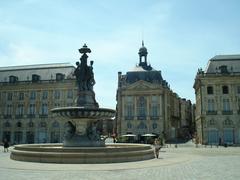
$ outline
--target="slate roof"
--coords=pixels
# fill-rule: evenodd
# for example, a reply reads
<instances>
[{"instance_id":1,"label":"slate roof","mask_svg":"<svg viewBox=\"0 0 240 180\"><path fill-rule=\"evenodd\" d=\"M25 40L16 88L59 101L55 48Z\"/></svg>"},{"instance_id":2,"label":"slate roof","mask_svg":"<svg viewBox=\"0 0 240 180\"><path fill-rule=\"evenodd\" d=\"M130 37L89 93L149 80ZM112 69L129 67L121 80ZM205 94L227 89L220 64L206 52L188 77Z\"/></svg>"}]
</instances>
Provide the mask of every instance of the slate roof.
<instances>
[{"instance_id":1,"label":"slate roof","mask_svg":"<svg viewBox=\"0 0 240 180\"><path fill-rule=\"evenodd\" d=\"M240 55L217 55L210 59L205 70L205 73L209 74L212 73L221 73L221 70L223 66L226 66L226 69L228 73L240 73Z\"/></svg>"},{"instance_id":2,"label":"slate roof","mask_svg":"<svg viewBox=\"0 0 240 180\"><path fill-rule=\"evenodd\" d=\"M26 81L31 80L33 74L39 75L41 80L49 80L54 79L56 78L56 74L59 73L64 74L66 78L72 77L75 67L72 64L68 63L53 63L51 64L38 64L32 65L16 66L0 67L0 82L8 82L10 76L16 76L18 79L18 81Z\"/></svg>"}]
</instances>

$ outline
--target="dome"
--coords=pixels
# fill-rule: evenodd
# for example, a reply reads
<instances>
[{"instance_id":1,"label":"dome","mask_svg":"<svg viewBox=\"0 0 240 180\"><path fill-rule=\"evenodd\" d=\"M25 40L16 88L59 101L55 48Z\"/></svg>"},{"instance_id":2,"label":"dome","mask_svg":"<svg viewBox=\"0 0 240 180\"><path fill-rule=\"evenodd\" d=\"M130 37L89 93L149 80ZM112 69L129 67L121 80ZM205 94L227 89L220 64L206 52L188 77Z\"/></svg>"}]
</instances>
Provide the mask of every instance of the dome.
<instances>
[{"instance_id":1,"label":"dome","mask_svg":"<svg viewBox=\"0 0 240 180\"><path fill-rule=\"evenodd\" d=\"M148 54L147 49L144 45L144 43L142 40L142 46L139 50L139 53L137 53L141 56L146 56Z\"/></svg>"},{"instance_id":2,"label":"dome","mask_svg":"<svg viewBox=\"0 0 240 180\"><path fill-rule=\"evenodd\" d=\"M147 49L145 46L143 46L139 49L139 53L138 54L143 56L148 54Z\"/></svg>"}]
</instances>

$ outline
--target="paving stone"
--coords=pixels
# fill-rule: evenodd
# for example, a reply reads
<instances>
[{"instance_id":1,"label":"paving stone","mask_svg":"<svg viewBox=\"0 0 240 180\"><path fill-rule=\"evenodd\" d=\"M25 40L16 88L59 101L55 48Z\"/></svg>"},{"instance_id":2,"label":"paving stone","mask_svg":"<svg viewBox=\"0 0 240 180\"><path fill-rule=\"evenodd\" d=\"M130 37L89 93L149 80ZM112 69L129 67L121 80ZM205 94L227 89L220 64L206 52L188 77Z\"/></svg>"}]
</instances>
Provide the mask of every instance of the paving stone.
<instances>
[{"instance_id":1,"label":"paving stone","mask_svg":"<svg viewBox=\"0 0 240 180\"><path fill-rule=\"evenodd\" d=\"M125 163L101 164L60 164L38 163L22 162L9 159L10 153L6 153L0 152L0 180L26 180L30 179L39 180L54 180L69 179L73 180L78 179L89 180L93 179L106 180L118 179L131 180L151 179L178 180L197 180L201 179L208 180L236 180L240 179L240 173L239 169L240 165L240 147L230 147L226 148L222 147L212 147L214 148L200 146L198 149L193 146L188 146L181 145L177 148L172 147L170 148L163 148L160 153L160 159L156 159L144 161Z\"/></svg>"}]
</instances>

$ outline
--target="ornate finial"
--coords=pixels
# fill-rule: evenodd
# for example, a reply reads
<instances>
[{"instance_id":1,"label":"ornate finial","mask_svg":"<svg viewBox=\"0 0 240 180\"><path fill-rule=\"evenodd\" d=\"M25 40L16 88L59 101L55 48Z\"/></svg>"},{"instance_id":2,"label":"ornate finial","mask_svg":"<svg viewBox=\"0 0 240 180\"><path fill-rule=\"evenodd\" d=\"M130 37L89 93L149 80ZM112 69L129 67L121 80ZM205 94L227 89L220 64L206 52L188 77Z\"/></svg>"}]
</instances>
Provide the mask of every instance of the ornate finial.
<instances>
[{"instance_id":1,"label":"ornate finial","mask_svg":"<svg viewBox=\"0 0 240 180\"><path fill-rule=\"evenodd\" d=\"M79 48L79 52L82 54L91 53L91 49L87 47L86 42L80 50Z\"/></svg>"},{"instance_id":2,"label":"ornate finial","mask_svg":"<svg viewBox=\"0 0 240 180\"><path fill-rule=\"evenodd\" d=\"M144 47L144 40L142 40L142 47Z\"/></svg>"}]
</instances>

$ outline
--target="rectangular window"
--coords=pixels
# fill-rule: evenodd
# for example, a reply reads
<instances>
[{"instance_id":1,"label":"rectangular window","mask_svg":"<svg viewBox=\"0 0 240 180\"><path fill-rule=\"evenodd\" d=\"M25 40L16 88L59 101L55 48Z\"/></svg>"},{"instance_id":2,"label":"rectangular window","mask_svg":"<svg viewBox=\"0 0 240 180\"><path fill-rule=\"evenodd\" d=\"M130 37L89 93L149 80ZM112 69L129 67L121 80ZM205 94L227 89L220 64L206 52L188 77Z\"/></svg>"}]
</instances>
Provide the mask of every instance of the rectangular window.
<instances>
[{"instance_id":1,"label":"rectangular window","mask_svg":"<svg viewBox=\"0 0 240 180\"><path fill-rule=\"evenodd\" d=\"M208 110L209 112L213 112L215 110L214 107L214 99L208 99Z\"/></svg>"},{"instance_id":2,"label":"rectangular window","mask_svg":"<svg viewBox=\"0 0 240 180\"><path fill-rule=\"evenodd\" d=\"M240 94L240 86L237 86L237 94Z\"/></svg>"},{"instance_id":3,"label":"rectangular window","mask_svg":"<svg viewBox=\"0 0 240 180\"><path fill-rule=\"evenodd\" d=\"M19 92L19 100L24 100L24 92Z\"/></svg>"},{"instance_id":4,"label":"rectangular window","mask_svg":"<svg viewBox=\"0 0 240 180\"><path fill-rule=\"evenodd\" d=\"M12 105L10 104L8 104L6 108L6 115L12 115Z\"/></svg>"},{"instance_id":5,"label":"rectangular window","mask_svg":"<svg viewBox=\"0 0 240 180\"><path fill-rule=\"evenodd\" d=\"M54 98L56 99L60 99L60 90L55 90L54 93Z\"/></svg>"},{"instance_id":6,"label":"rectangular window","mask_svg":"<svg viewBox=\"0 0 240 180\"><path fill-rule=\"evenodd\" d=\"M10 92L8 93L7 94L7 100L11 101L13 96L13 94L14 93Z\"/></svg>"},{"instance_id":7,"label":"rectangular window","mask_svg":"<svg viewBox=\"0 0 240 180\"><path fill-rule=\"evenodd\" d=\"M46 104L42 104L41 109L41 114L43 115L47 115L48 113L48 105Z\"/></svg>"},{"instance_id":8,"label":"rectangular window","mask_svg":"<svg viewBox=\"0 0 240 180\"><path fill-rule=\"evenodd\" d=\"M72 90L68 90L67 93L67 98L72 99L73 97L73 91Z\"/></svg>"},{"instance_id":9,"label":"rectangular window","mask_svg":"<svg viewBox=\"0 0 240 180\"><path fill-rule=\"evenodd\" d=\"M213 94L213 87L212 86L208 86L207 89L207 94Z\"/></svg>"},{"instance_id":10,"label":"rectangular window","mask_svg":"<svg viewBox=\"0 0 240 180\"><path fill-rule=\"evenodd\" d=\"M138 98L137 105L137 115L139 120L143 120L147 118L146 117L147 112L146 114L147 108L147 102L145 97L142 96Z\"/></svg>"},{"instance_id":11,"label":"rectangular window","mask_svg":"<svg viewBox=\"0 0 240 180\"><path fill-rule=\"evenodd\" d=\"M42 94L42 99L47 99L48 97L48 91L43 91Z\"/></svg>"},{"instance_id":12,"label":"rectangular window","mask_svg":"<svg viewBox=\"0 0 240 180\"><path fill-rule=\"evenodd\" d=\"M36 92L35 91L31 91L30 94L30 98L31 100L35 100L36 98Z\"/></svg>"},{"instance_id":13,"label":"rectangular window","mask_svg":"<svg viewBox=\"0 0 240 180\"><path fill-rule=\"evenodd\" d=\"M18 105L17 109L16 114L22 116L24 113L24 105L22 104L18 104Z\"/></svg>"},{"instance_id":14,"label":"rectangular window","mask_svg":"<svg viewBox=\"0 0 240 180\"><path fill-rule=\"evenodd\" d=\"M29 109L29 114L31 115L35 115L35 108L36 110L35 104L30 104Z\"/></svg>"},{"instance_id":15,"label":"rectangular window","mask_svg":"<svg viewBox=\"0 0 240 180\"><path fill-rule=\"evenodd\" d=\"M223 111L226 111L224 112L229 111L230 111L230 103L229 99L223 99Z\"/></svg>"},{"instance_id":16,"label":"rectangular window","mask_svg":"<svg viewBox=\"0 0 240 180\"><path fill-rule=\"evenodd\" d=\"M159 105L157 96L152 96L151 100L150 111L150 116L154 117L158 117L159 115Z\"/></svg>"},{"instance_id":17,"label":"rectangular window","mask_svg":"<svg viewBox=\"0 0 240 180\"><path fill-rule=\"evenodd\" d=\"M228 94L229 92L228 86L222 86L222 93L224 94Z\"/></svg>"},{"instance_id":18,"label":"rectangular window","mask_svg":"<svg viewBox=\"0 0 240 180\"><path fill-rule=\"evenodd\" d=\"M133 97L131 96L127 96L125 99L125 115L127 118L131 118L132 119L134 115L134 106Z\"/></svg>"}]
</instances>

